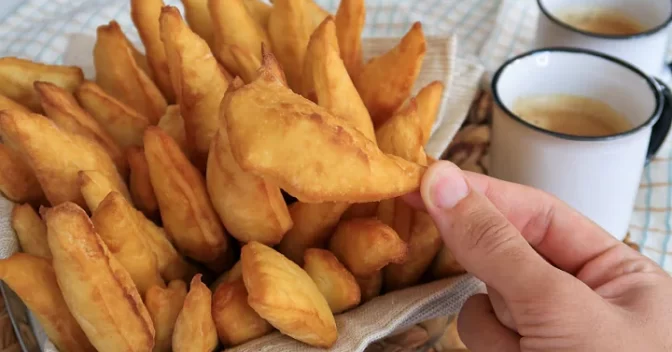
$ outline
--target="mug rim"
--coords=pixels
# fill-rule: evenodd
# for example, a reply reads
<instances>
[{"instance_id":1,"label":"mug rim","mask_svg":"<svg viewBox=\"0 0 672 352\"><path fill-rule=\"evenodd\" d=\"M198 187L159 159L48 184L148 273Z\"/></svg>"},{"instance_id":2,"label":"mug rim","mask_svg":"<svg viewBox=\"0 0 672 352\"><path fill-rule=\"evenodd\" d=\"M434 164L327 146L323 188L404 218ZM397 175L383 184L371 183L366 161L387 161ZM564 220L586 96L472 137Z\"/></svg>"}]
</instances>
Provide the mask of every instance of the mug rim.
<instances>
[{"instance_id":1,"label":"mug rim","mask_svg":"<svg viewBox=\"0 0 672 352\"><path fill-rule=\"evenodd\" d=\"M538 7L543 15L556 24L566 29L576 33L595 38L614 40L629 39L633 39L645 37L658 33L666 28L672 21L672 10L668 15L666 20L661 24L647 30L638 33L625 35L619 34L603 34L582 30L563 21L551 13L544 5L542 0L536 0Z\"/></svg>"},{"instance_id":2,"label":"mug rim","mask_svg":"<svg viewBox=\"0 0 672 352\"><path fill-rule=\"evenodd\" d=\"M504 111L508 117L528 128L556 138L575 141L607 141L617 139L634 134L650 125L652 125L660 118L663 108L663 99L660 87L655 80L633 65L621 59L599 52L591 50L579 48L561 47L548 47L525 52L507 60L499 67L493 76L490 86L491 91L495 104ZM623 132L602 136L580 136L557 132L542 128L528 122L523 119L506 106L501 99L497 87L500 77L508 67L523 59L545 53L558 53L581 54L596 57L607 60L633 72L643 78L649 86L655 98L655 108L651 116L642 123Z\"/></svg>"}]
</instances>

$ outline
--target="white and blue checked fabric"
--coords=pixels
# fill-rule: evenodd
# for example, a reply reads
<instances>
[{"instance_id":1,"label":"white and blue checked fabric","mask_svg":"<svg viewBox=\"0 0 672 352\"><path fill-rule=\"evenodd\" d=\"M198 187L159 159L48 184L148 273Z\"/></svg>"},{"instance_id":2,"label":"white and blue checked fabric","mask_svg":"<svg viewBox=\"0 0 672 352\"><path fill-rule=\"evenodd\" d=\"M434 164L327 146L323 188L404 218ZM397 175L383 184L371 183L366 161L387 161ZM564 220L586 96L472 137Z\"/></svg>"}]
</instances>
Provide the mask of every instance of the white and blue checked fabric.
<instances>
[{"instance_id":1,"label":"white and blue checked fabric","mask_svg":"<svg viewBox=\"0 0 672 352\"><path fill-rule=\"evenodd\" d=\"M478 57L488 70L492 71L506 59L527 49L533 40L538 11L535 0L367 0L367 5L376 8L375 12L367 13L365 36L376 37L389 37L403 35L414 21L422 21L425 32L429 35L456 34L460 40L460 57ZM130 20L128 0L0 0L0 55L22 57L49 63L62 63L69 33L95 33L96 27L113 19L117 20L133 42L138 42L137 33ZM657 262L668 271L672 273L672 245L670 240L672 232L672 146L668 140L656 158L644 171L631 226L631 240L640 245L642 252ZM325 9L334 12L338 5L338 0L317 0ZM167 4L181 7L179 0L165 0Z\"/></svg>"}]
</instances>

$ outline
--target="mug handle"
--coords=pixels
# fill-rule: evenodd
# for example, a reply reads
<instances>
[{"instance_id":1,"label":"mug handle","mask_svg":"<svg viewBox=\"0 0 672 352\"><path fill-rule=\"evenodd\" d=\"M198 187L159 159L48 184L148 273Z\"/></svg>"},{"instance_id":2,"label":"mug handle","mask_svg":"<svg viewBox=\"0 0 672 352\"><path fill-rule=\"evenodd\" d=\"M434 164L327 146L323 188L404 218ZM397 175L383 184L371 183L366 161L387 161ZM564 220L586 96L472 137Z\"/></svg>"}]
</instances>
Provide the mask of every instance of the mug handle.
<instances>
[{"instance_id":1,"label":"mug handle","mask_svg":"<svg viewBox=\"0 0 672 352\"><path fill-rule=\"evenodd\" d=\"M672 90L664 82L657 78L654 78L658 85L664 101L663 109L659 119L652 128L652 132L647 154L646 163L648 164L655 156L663 144L672 126Z\"/></svg>"}]
</instances>

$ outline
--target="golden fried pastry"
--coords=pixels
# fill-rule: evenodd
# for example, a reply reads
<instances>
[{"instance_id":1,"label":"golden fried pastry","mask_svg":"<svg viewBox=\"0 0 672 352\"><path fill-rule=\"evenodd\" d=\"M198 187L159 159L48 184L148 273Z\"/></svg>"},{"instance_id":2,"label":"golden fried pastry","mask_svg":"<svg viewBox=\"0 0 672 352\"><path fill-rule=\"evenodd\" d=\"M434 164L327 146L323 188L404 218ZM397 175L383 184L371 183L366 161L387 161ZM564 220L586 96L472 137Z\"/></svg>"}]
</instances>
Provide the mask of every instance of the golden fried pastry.
<instances>
[{"instance_id":1,"label":"golden fried pastry","mask_svg":"<svg viewBox=\"0 0 672 352\"><path fill-rule=\"evenodd\" d=\"M258 75L258 70L261 65L261 59L253 54L249 51L235 45L230 45L226 46L222 46L222 52L228 53L234 62L238 75L242 78L245 83L251 83Z\"/></svg>"},{"instance_id":2,"label":"golden fried pastry","mask_svg":"<svg viewBox=\"0 0 672 352\"><path fill-rule=\"evenodd\" d=\"M299 91L301 87L304 59L310 36L317 27L328 15L311 0L275 0L268 21L268 30L274 54L285 71L289 85L294 91Z\"/></svg>"},{"instance_id":3,"label":"golden fried pastry","mask_svg":"<svg viewBox=\"0 0 672 352\"><path fill-rule=\"evenodd\" d=\"M407 260L401 264L391 263L383 269L385 286L388 291L409 287L418 283L431 264L433 259L442 247L443 245L439 232L430 216L426 213L418 211L413 212L412 226L408 238L402 238L408 245L408 253Z\"/></svg>"},{"instance_id":4,"label":"golden fried pastry","mask_svg":"<svg viewBox=\"0 0 672 352\"><path fill-rule=\"evenodd\" d=\"M147 244L153 251L157 259L158 268L161 275L166 281L179 280L184 280L189 281L196 273L196 268L190 264L177 252L168 236L163 229L159 227L145 217L141 212L136 211L137 221L144 231Z\"/></svg>"},{"instance_id":5,"label":"golden fried pastry","mask_svg":"<svg viewBox=\"0 0 672 352\"><path fill-rule=\"evenodd\" d=\"M423 145L425 145L429 139L440 108L444 90L444 86L442 82L438 81L434 81L421 89L417 94L415 99L417 103L418 115L423 133Z\"/></svg>"},{"instance_id":6,"label":"golden fried pastry","mask_svg":"<svg viewBox=\"0 0 672 352\"><path fill-rule=\"evenodd\" d=\"M176 320L172 340L173 352L208 352L212 351L216 348L218 343L217 332L213 319L211 306L212 304L212 293L205 284L201 282L202 274L196 274L191 281L189 291L185 297L183 306Z\"/></svg>"},{"instance_id":7,"label":"golden fried pastry","mask_svg":"<svg viewBox=\"0 0 672 352\"><path fill-rule=\"evenodd\" d=\"M107 178L102 172L91 170L84 171L79 171L77 175L77 181L81 189L81 192L88 208L91 212L95 211L98 206L107 195L111 192L116 191L123 195L120 190L115 187L109 178ZM125 198L130 201L130 198L126 192Z\"/></svg>"},{"instance_id":8,"label":"golden fried pastry","mask_svg":"<svg viewBox=\"0 0 672 352\"><path fill-rule=\"evenodd\" d=\"M285 74L279 62L272 52L270 51L268 47L262 44L261 50L262 56L261 69L257 73L256 79L263 74L268 73L276 77L283 85L287 86L287 79Z\"/></svg>"},{"instance_id":9,"label":"golden fried pastry","mask_svg":"<svg viewBox=\"0 0 672 352\"><path fill-rule=\"evenodd\" d=\"M7 198L15 202L28 202L34 204L39 204L44 200L45 196L33 170L27 162L18 151L12 149L9 145L0 143L0 192Z\"/></svg>"},{"instance_id":10,"label":"golden fried pastry","mask_svg":"<svg viewBox=\"0 0 672 352\"><path fill-rule=\"evenodd\" d=\"M436 256L432 262L430 271L433 277L437 279L449 277L458 275L463 274L467 271L457 262L455 258L451 252L446 246L442 246L439 252Z\"/></svg>"},{"instance_id":11,"label":"golden fried pastry","mask_svg":"<svg viewBox=\"0 0 672 352\"><path fill-rule=\"evenodd\" d=\"M234 266L223 274L218 277L211 285L211 290L215 291L220 284L226 283L230 283L237 280L242 279L242 264L239 259Z\"/></svg>"},{"instance_id":12,"label":"golden fried pastry","mask_svg":"<svg viewBox=\"0 0 672 352\"><path fill-rule=\"evenodd\" d=\"M271 245L279 243L285 233L291 228L293 223L280 189L276 186L255 175L242 170L238 165L231 152L231 148L226 129L221 128L215 136L210 151L206 176L208 191L214 206L225 227L232 236L242 242L256 241ZM221 105L226 106L230 93L243 83L234 81ZM222 123L226 123L226 116L220 116Z\"/></svg>"},{"instance_id":13,"label":"golden fried pastry","mask_svg":"<svg viewBox=\"0 0 672 352\"><path fill-rule=\"evenodd\" d=\"M77 173L81 170L93 170L101 172L111 183L115 189L126 195L128 191L112 160L107 152L101 147L87 138L58 128L55 124L45 117L35 114L25 114L15 110L0 111L0 133L4 141L17 148L33 170L47 198L52 205L57 205L64 202L72 201L85 206L80 190Z\"/></svg>"},{"instance_id":14,"label":"golden fried pastry","mask_svg":"<svg viewBox=\"0 0 672 352\"><path fill-rule=\"evenodd\" d=\"M94 64L96 71L96 82L103 90L148 118L151 124L155 124L165 111L167 103L161 92L147 74L139 67L133 56L127 40L117 22L112 21L107 25L99 26L97 30L97 39L94 49Z\"/></svg>"},{"instance_id":15,"label":"golden fried pastry","mask_svg":"<svg viewBox=\"0 0 672 352\"><path fill-rule=\"evenodd\" d=\"M172 352L172 338L175 325L178 315L182 309L187 292L187 286L182 280L174 280L169 283L166 288L156 285L149 288L145 295L145 303L152 320L156 332L155 341L153 352Z\"/></svg>"},{"instance_id":16,"label":"golden fried pastry","mask_svg":"<svg viewBox=\"0 0 672 352\"><path fill-rule=\"evenodd\" d=\"M423 148L423 132L417 110L417 105L414 99L411 99L408 105L396 113L388 120L376 130L376 136L379 148L385 153L397 156L409 161L415 162L425 166L426 162L426 155Z\"/></svg>"},{"instance_id":17,"label":"golden fried pastry","mask_svg":"<svg viewBox=\"0 0 672 352\"><path fill-rule=\"evenodd\" d=\"M223 283L215 290L212 300L212 315L216 326L219 339L225 346L235 346L265 335L274 330L273 327L253 310L248 303L248 294L242 279L239 279L232 282Z\"/></svg>"},{"instance_id":18,"label":"golden fried pastry","mask_svg":"<svg viewBox=\"0 0 672 352\"><path fill-rule=\"evenodd\" d=\"M329 111L335 116L348 122L360 132L375 143L375 134L371 118L349 75L343 62L339 56L338 40L336 34L336 27L332 18L328 16L312 35L309 43L305 60L304 73L304 78L312 81L306 84L307 90L313 89L316 98L315 102ZM314 93L304 91L306 97Z\"/></svg>"},{"instance_id":19,"label":"golden fried pastry","mask_svg":"<svg viewBox=\"0 0 672 352\"><path fill-rule=\"evenodd\" d=\"M35 83L35 89L39 94L43 108L47 116L59 127L64 130L84 136L99 144L110 156L114 162L120 174L125 177L128 173L128 163L120 147L106 130L102 127L100 123L79 106L73 95L67 91L51 83L39 81Z\"/></svg>"},{"instance_id":20,"label":"golden fried pastry","mask_svg":"<svg viewBox=\"0 0 672 352\"><path fill-rule=\"evenodd\" d=\"M329 248L344 265L357 277L368 277L390 263L402 263L406 260L408 249L406 244L393 229L376 219L354 219L340 223L330 241Z\"/></svg>"},{"instance_id":21,"label":"golden fried pastry","mask_svg":"<svg viewBox=\"0 0 672 352\"><path fill-rule=\"evenodd\" d=\"M0 95L0 110L4 110L11 109L18 110L25 113L29 113L32 111L28 109L28 108L13 100L1 94Z\"/></svg>"},{"instance_id":22,"label":"golden fried pastry","mask_svg":"<svg viewBox=\"0 0 672 352\"><path fill-rule=\"evenodd\" d=\"M295 339L316 347L329 347L336 341L338 333L333 315L326 300L308 274L296 264L271 248L257 242L251 242L243 246L241 256L243 278L248 294L248 303L258 314L281 332Z\"/></svg>"},{"instance_id":23,"label":"golden fried pastry","mask_svg":"<svg viewBox=\"0 0 672 352\"><path fill-rule=\"evenodd\" d=\"M153 348L155 331L149 314L129 274L111 253L108 248L95 231L85 211L73 203L67 202L47 210L45 216L48 232L48 241L53 257L53 265L57 280L67 306L97 351L149 351Z\"/></svg>"},{"instance_id":24,"label":"golden fried pastry","mask_svg":"<svg viewBox=\"0 0 672 352\"><path fill-rule=\"evenodd\" d=\"M159 20L161 10L164 5L163 0L131 0L131 17L137 29L146 51L147 59L153 79L169 104L175 102L175 95L169 73L165 49L160 37Z\"/></svg>"},{"instance_id":25,"label":"golden fried pastry","mask_svg":"<svg viewBox=\"0 0 672 352\"><path fill-rule=\"evenodd\" d=\"M355 307L360 303L361 295L360 287L355 278L338 260L331 252L323 249L312 248L307 250L304 255L304 269L313 280L326 299L333 313L337 314Z\"/></svg>"},{"instance_id":26,"label":"golden fried pastry","mask_svg":"<svg viewBox=\"0 0 672 352\"><path fill-rule=\"evenodd\" d=\"M138 225L136 211L121 194L113 191L108 194L92 214L91 220L95 227L96 231L114 256L130 275L141 296L153 285L164 287L165 283L159 273L156 257L144 238L143 228Z\"/></svg>"},{"instance_id":27,"label":"golden fried pastry","mask_svg":"<svg viewBox=\"0 0 672 352\"><path fill-rule=\"evenodd\" d=\"M379 270L373 274L365 277L355 277L357 282L359 285L361 293L361 302L363 303L368 301L380 295L382 289L383 283L383 273Z\"/></svg>"},{"instance_id":28,"label":"golden fried pastry","mask_svg":"<svg viewBox=\"0 0 672 352\"><path fill-rule=\"evenodd\" d=\"M409 96L414 83L420 71L426 50L426 43L421 24L417 21L397 46L388 52L371 60L363 66L354 80L357 88L373 120L375 126L381 125L400 107Z\"/></svg>"},{"instance_id":29,"label":"golden fried pastry","mask_svg":"<svg viewBox=\"0 0 672 352\"><path fill-rule=\"evenodd\" d=\"M412 192L418 188L425 168L393 156L383 154L374 143L344 121L335 117L325 109L292 92L271 74L263 73L256 81L233 92L224 112L226 117L228 134L234 157L243 170L252 172L275 184L303 202L319 203L332 201L349 202L366 202L389 198ZM249 116L258 117L252 120Z\"/></svg>"},{"instance_id":30,"label":"golden fried pastry","mask_svg":"<svg viewBox=\"0 0 672 352\"><path fill-rule=\"evenodd\" d=\"M45 223L29 204L16 204L12 210L11 225L17 236L20 245L23 252L35 256L48 259L52 257L47 240L47 231Z\"/></svg>"},{"instance_id":31,"label":"golden fried pastry","mask_svg":"<svg viewBox=\"0 0 672 352\"><path fill-rule=\"evenodd\" d=\"M157 199L164 227L177 246L186 256L206 264L216 271L225 269L230 260L228 239L211 203L207 193L204 179L197 169L188 160L174 140L158 127L150 127L146 130L144 138L145 154L149 168L150 177Z\"/></svg>"},{"instance_id":32,"label":"golden fried pastry","mask_svg":"<svg viewBox=\"0 0 672 352\"><path fill-rule=\"evenodd\" d=\"M189 149L186 134L184 121L181 115L179 105L168 105L165 115L158 122L157 126L163 130L176 141L186 156L189 155Z\"/></svg>"},{"instance_id":33,"label":"golden fried pastry","mask_svg":"<svg viewBox=\"0 0 672 352\"><path fill-rule=\"evenodd\" d=\"M322 203L307 203L297 202L289 206L289 211L294 225L284 236L278 247L278 251L299 265L303 265L304 261L304 253L309 248L317 248L324 247L329 239L343 213L350 206L346 203L336 203L332 202Z\"/></svg>"},{"instance_id":34,"label":"golden fried pastry","mask_svg":"<svg viewBox=\"0 0 672 352\"><path fill-rule=\"evenodd\" d=\"M259 63L261 60L261 53L260 49L262 44L270 45L270 42L264 29L254 20L244 4L245 0L209 0L208 5L213 20L215 41L215 49L213 50L220 62L222 62L228 71L238 75L243 73L229 48L234 45L242 55L249 55Z\"/></svg>"},{"instance_id":35,"label":"golden fried pastry","mask_svg":"<svg viewBox=\"0 0 672 352\"><path fill-rule=\"evenodd\" d=\"M48 259L22 253L16 253L9 258L0 260L0 279L16 293L36 317L44 329L51 342L61 351L76 352L91 352L95 350L66 305L58 285L54 271Z\"/></svg>"},{"instance_id":36,"label":"golden fried pastry","mask_svg":"<svg viewBox=\"0 0 672 352\"><path fill-rule=\"evenodd\" d=\"M253 19L265 30L268 28L268 21L270 14L272 10L272 6L266 3L261 0L244 0L243 2L248 12Z\"/></svg>"},{"instance_id":37,"label":"golden fried pastry","mask_svg":"<svg viewBox=\"0 0 672 352\"><path fill-rule=\"evenodd\" d=\"M158 203L151 182L147 161L145 157L144 150L140 147L132 147L127 150L126 154L128 159L130 169L129 186L131 197L137 208L141 211L149 218L155 218L158 214Z\"/></svg>"},{"instance_id":38,"label":"golden fried pastry","mask_svg":"<svg viewBox=\"0 0 672 352\"><path fill-rule=\"evenodd\" d=\"M362 54L362 44L361 40L365 22L366 12L364 0L341 0L335 16L335 22L340 50L340 55L351 78L356 77L363 63Z\"/></svg>"},{"instance_id":39,"label":"golden fried pastry","mask_svg":"<svg viewBox=\"0 0 672 352\"><path fill-rule=\"evenodd\" d=\"M368 218L375 217L377 212L379 202L369 202L367 203L360 203L352 204L346 211L341 218L343 220L347 220L357 218Z\"/></svg>"},{"instance_id":40,"label":"golden fried pastry","mask_svg":"<svg viewBox=\"0 0 672 352\"><path fill-rule=\"evenodd\" d=\"M93 82L87 81L77 88L75 95L79 103L109 134L113 138L117 145L124 149L133 146L141 146L143 132L149 124L149 119L136 111L132 108L108 94Z\"/></svg>"},{"instance_id":41,"label":"golden fried pastry","mask_svg":"<svg viewBox=\"0 0 672 352\"><path fill-rule=\"evenodd\" d=\"M50 82L71 92L85 79L81 68L72 66L47 65L13 57L4 57L0 59L0 94L28 108L34 112L41 112L42 110L39 97L33 86L35 81L39 81Z\"/></svg>"},{"instance_id":42,"label":"golden fried pastry","mask_svg":"<svg viewBox=\"0 0 672 352\"><path fill-rule=\"evenodd\" d=\"M207 42L211 48L215 48L216 41L215 38L215 29L213 21L214 14L212 14L208 7L208 0L181 0L182 4L184 5L186 21L191 29L200 37Z\"/></svg>"},{"instance_id":43,"label":"golden fried pastry","mask_svg":"<svg viewBox=\"0 0 672 352\"><path fill-rule=\"evenodd\" d=\"M171 7L164 7L161 16L161 37L165 45L171 77L184 122L187 138L195 165L201 170L205 170L208 152L212 140L219 127L219 106L228 86L228 81L220 69L206 42L189 29L183 21L177 8Z\"/></svg>"}]
</instances>

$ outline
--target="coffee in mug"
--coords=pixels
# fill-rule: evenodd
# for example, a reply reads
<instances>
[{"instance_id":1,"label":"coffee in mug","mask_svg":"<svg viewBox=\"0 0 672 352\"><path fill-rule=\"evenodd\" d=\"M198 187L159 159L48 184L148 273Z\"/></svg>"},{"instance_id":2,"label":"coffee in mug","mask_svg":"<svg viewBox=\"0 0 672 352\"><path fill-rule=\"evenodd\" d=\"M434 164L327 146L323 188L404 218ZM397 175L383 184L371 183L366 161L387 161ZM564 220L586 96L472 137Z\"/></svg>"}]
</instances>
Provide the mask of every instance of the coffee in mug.
<instances>
[{"instance_id":1,"label":"coffee in mug","mask_svg":"<svg viewBox=\"0 0 672 352\"><path fill-rule=\"evenodd\" d=\"M512 112L527 122L542 129L569 135L587 137L597 137L613 135L628 131L633 127L628 119L609 105L600 100L582 96L567 94L551 94L547 95L536 95L519 97L513 102Z\"/></svg>"},{"instance_id":2,"label":"coffee in mug","mask_svg":"<svg viewBox=\"0 0 672 352\"><path fill-rule=\"evenodd\" d=\"M633 35L645 31L646 27L638 21L623 12L613 8L601 7L574 7L560 10L557 14L558 18L569 25L581 30L597 34L612 35Z\"/></svg>"}]
</instances>

